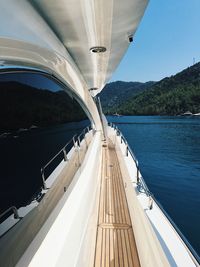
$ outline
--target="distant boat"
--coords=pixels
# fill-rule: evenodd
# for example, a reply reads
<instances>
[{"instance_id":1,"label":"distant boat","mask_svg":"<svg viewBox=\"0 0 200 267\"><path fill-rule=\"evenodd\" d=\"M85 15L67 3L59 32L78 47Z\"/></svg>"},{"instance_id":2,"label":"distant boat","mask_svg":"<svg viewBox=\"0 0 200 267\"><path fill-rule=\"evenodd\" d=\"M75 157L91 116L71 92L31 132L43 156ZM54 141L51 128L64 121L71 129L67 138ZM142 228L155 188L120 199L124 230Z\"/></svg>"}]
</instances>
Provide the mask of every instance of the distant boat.
<instances>
[{"instance_id":1,"label":"distant boat","mask_svg":"<svg viewBox=\"0 0 200 267\"><path fill-rule=\"evenodd\" d=\"M33 125L28 129L35 129L39 127L35 125Z\"/></svg>"},{"instance_id":2,"label":"distant boat","mask_svg":"<svg viewBox=\"0 0 200 267\"><path fill-rule=\"evenodd\" d=\"M181 114L181 116L192 116L194 114L192 112L188 111L184 112L186 113Z\"/></svg>"},{"instance_id":3,"label":"distant boat","mask_svg":"<svg viewBox=\"0 0 200 267\"><path fill-rule=\"evenodd\" d=\"M116 113L112 115L115 116L119 117L123 116L123 115Z\"/></svg>"},{"instance_id":4,"label":"distant boat","mask_svg":"<svg viewBox=\"0 0 200 267\"><path fill-rule=\"evenodd\" d=\"M9 131L8 133L6 132L1 134L0 133L0 138L5 138L9 135L10 135Z\"/></svg>"},{"instance_id":5,"label":"distant boat","mask_svg":"<svg viewBox=\"0 0 200 267\"><path fill-rule=\"evenodd\" d=\"M193 114L192 112L188 111L184 113L179 116L200 116L200 113L197 113Z\"/></svg>"},{"instance_id":6,"label":"distant boat","mask_svg":"<svg viewBox=\"0 0 200 267\"><path fill-rule=\"evenodd\" d=\"M23 132L29 130L26 128L21 128L17 131L19 132Z\"/></svg>"}]
</instances>

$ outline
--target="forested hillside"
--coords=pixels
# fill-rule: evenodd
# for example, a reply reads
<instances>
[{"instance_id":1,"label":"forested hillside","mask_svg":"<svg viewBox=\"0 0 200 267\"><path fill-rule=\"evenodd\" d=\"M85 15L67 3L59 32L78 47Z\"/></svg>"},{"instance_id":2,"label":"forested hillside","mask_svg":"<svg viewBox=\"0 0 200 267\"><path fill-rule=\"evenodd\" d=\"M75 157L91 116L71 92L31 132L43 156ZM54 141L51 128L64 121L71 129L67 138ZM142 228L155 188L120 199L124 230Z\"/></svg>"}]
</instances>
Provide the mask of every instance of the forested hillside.
<instances>
[{"instance_id":1,"label":"forested hillside","mask_svg":"<svg viewBox=\"0 0 200 267\"><path fill-rule=\"evenodd\" d=\"M21 128L28 128L32 125L42 126L48 126L73 121L81 120L86 118L85 114L77 102L69 97L64 91L52 92L48 90L44 90L38 89L16 82L0 82L0 130L9 130Z\"/></svg>"},{"instance_id":2,"label":"forested hillside","mask_svg":"<svg viewBox=\"0 0 200 267\"><path fill-rule=\"evenodd\" d=\"M111 113L115 113L118 106L122 105L124 103L129 99L139 94L154 84L154 82L140 83L142 82L133 82L115 81L117 82L113 82L106 84L105 88L101 91L100 96L102 106L104 113L110 114Z\"/></svg>"},{"instance_id":3,"label":"forested hillside","mask_svg":"<svg viewBox=\"0 0 200 267\"><path fill-rule=\"evenodd\" d=\"M146 90L139 94L134 97L132 97L121 105L117 107L116 112L121 114L134 115L174 115L181 114L189 110L193 113L200 113L200 62L192 66L173 76L164 79L156 83Z\"/></svg>"},{"instance_id":4,"label":"forested hillside","mask_svg":"<svg viewBox=\"0 0 200 267\"><path fill-rule=\"evenodd\" d=\"M109 114L117 113L127 115L174 115L181 114L187 111L194 113L200 113L200 62L192 66L173 76L165 78L158 82L149 82L145 83L133 82L114 82L107 84L100 95L104 113ZM0 82L0 130L2 131L23 128L28 128L32 125L36 125L41 127L46 126L85 119L86 117L83 111L78 103L70 98L64 91L53 92L48 90L37 89L17 82Z\"/></svg>"}]
</instances>

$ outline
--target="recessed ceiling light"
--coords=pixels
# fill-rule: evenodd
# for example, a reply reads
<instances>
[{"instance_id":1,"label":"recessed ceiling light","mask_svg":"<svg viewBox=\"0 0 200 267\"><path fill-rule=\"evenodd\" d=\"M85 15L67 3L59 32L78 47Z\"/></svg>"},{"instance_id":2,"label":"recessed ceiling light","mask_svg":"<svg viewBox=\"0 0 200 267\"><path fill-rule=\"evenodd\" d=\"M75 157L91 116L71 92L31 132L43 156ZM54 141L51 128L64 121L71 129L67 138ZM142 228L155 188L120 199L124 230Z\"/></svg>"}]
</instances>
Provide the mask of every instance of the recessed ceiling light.
<instances>
[{"instance_id":1,"label":"recessed ceiling light","mask_svg":"<svg viewBox=\"0 0 200 267\"><path fill-rule=\"evenodd\" d=\"M101 46L98 46L90 48L90 51L94 53L102 53L106 51L106 48Z\"/></svg>"}]
</instances>

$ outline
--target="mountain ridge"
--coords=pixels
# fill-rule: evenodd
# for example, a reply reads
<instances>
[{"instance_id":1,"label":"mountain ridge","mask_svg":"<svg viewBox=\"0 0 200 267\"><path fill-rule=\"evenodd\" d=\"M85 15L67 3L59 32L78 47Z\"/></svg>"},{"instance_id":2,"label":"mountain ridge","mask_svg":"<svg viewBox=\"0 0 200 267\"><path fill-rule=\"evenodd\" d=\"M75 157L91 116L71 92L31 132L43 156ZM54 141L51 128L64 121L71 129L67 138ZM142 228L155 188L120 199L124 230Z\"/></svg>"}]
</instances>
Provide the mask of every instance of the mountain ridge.
<instances>
[{"instance_id":1,"label":"mountain ridge","mask_svg":"<svg viewBox=\"0 0 200 267\"><path fill-rule=\"evenodd\" d=\"M111 82L105 85L104 89L101 91L99 95L101 99L102 106L104 113L108 114L109 113L113 113L118 106L131 97L136 95L147 89L152 85L155 83L151 81L145 83L139 82L132 82L118 81L114 81L116 82Z\"/></svg>"},{"instance_id":2,"label":"mountain ridge","mask_svg":"<svg viewBox=\"0 0 200 267\"><path fill-rule=\"evenodd\" d=\"M27 85L17 82L9 81L11 82L0 82L0 130L13 130L21 128L28 128L32 125L36 125L42 127L64 123L74 121L78 121L87 118L83 111L79 104L73 99L68 96L66 92L62 91L53 92L49 90L45 89L40 89Z\"/></svg>"},{"instance_id":3,"label":"mountain ridge","mask_svg":"<svg viewBox=\"0 0 200 267\"><path fill-rule=\"evenodd\" d=\"M152 84L147 88L125 100L121 99L121 104L117 105L113 104L113 108L107 111L108 114L117 113L127 115L174 115L181 114L189 110L193 113L196 113L200 112L200 62L194 65L189 67L174 75L170 77L166 77L159 81Z\"/></svg>"}]
</instances>

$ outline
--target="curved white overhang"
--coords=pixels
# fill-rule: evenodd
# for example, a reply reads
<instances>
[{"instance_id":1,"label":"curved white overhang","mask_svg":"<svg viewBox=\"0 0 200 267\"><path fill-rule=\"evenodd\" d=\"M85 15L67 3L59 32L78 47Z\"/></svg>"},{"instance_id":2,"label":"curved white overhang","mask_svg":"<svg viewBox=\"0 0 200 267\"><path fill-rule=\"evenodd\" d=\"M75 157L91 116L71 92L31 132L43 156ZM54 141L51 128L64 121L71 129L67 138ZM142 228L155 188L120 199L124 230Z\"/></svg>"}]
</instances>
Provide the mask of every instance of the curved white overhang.
<instances>
[{"instance_id":1,"label":"curved white overhang","mask_svg":"<svg viewBox=\"0 0 200 267\"><path fill-rule=\"evenodd\" d=\"M36 9L66 48L77 65L89 88L98 88L97 94L102 89L119 63L129 45L129 38L127 37L134 35L135 32L146 7L148 0L127 0L123 1L119 0L103 0L99 1L91 0L72 0L68 1L64 0L59 1L49 0L33 0L35 9ZM90 48L101 46L106 48L105 53L92 53Z\"/></svg>"},{"instance_id":2,"label":"curved white overhang","mask_svg":"<svg viewBox=\"0 0 200 267\"><path fill-rule=\"evenodd\" d=\"M92 88L99 88L93 92L93 96L99 93L106 83L115 69L129 45L129 36L133 36L147 4L148 0L103 0L99 1L91 0L35 0L25 1L8 0L6 1L0 0L0 21L1 25L0 30L0 65L13 65L17 64L34 67L44 70L52 74L66 83L86 105L91 115L97 129L101 129L101 125L98 112L89 90ZM107 50L103 53L93 53L90 49L97 46L103 46Z\"/></svg>"}]
</instances>

